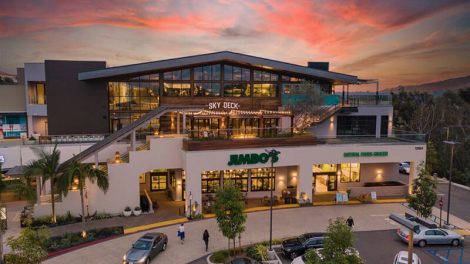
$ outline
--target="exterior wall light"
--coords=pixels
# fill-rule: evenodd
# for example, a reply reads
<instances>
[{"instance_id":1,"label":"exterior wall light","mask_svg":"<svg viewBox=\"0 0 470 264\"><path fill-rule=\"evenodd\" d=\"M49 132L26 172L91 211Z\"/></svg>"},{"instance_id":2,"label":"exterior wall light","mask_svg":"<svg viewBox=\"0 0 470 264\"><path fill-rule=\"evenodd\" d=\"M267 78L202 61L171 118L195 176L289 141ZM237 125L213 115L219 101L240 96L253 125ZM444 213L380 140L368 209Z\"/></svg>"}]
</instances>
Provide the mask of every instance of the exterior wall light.
<instances>
[{"instance_id":1,"label":"exterior wall light","mask_svg":"<svg viewBox=\"0 0 470 264\"><path fill-rule=\"evenodd\" d=\"M122 162L120 153L121 152L117 151L115 153L115 163L120 163Z\"/></svg>"}]
</instances>

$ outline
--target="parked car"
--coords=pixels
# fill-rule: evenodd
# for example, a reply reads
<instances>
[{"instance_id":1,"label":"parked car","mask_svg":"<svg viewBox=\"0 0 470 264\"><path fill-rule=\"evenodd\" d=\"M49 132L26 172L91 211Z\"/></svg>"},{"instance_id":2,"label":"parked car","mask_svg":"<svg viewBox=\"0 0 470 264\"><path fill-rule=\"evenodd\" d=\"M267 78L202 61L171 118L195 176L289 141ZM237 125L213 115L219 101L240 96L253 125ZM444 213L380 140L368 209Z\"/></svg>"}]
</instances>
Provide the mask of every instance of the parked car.
<instances>
[{"instance_id":1,"label":"parked car","mask_svg":"<svg viewBox=\"0 0 470 264\"><path fill-rule=\"evenodd\" d=\"M410 172L410 164L408 162L404 162L399 164L399 172L405 174L409 174Z\"/></svg>"},{"instance_id":2,"label":"parked car","mask_svg":"<svg viewBox=\"0 0 470 264\"><path fill-rule=\"evenodd\" d=\"M292 259L304 254L307 249L316 248L322 248L324 240L324 233L307 233L295 238L282 241L282 249L286 257Z\"/></svg>"},{"instance_id":3,"label":"parked car","mask_svg":"<svg viewBox=\"0 0 470 264\"><path fill-rule=\"evenodd\" d=\"M394 259L394 260L393 264L408 264L408 252L406 251L401 251L397 253ZM412 264L421 264L421 260L420 259L416 253L413 253L412 262Z\"/></svg>"},{"instance_id":4,"label":"parked car","mask_svg":"<svg viewBox=\"0 0 470 264\"><path fill-rule=\"evenodd\" d=\"M418 246L423 247L429 244L444 244L448 245L457 246L463 244L464 240L463 236L454 232L450 230L438 228L428 228L424 226L420 225L419 230L413 234L413 244L417 244ZM402 241L408 243L409 237L409 230L405 228L401 228L396 231L398 235Z\"/></svg>"},{"instance_id":5,"label":"parked car","mask_svg":"<svg viewBox=\"0 0 470 264\"><path fill-rule=\"evenodd\" d=\"M152 258L156 257L159 252L166 250L168 239L167 235L162 233L147 233L141 237L133 244L131 249L123 256L123 264L148 264Z\"/></svg>"},{"instance_id":6,"label":"parked car","mask_svg":"<svg viewBox=\"0 0 470 264\"><path fill-rule=\"evenodd\" d=\"M292 264L305 264L306 260L306 258L305 253L304 255L297 257L290 263ZM350 255L355 255L358 257L360 257L359 252L354 248L347 248L345 252L347 255L352 256ZM322 253L323 248L319 248L315 249L312 250L315 250L320 260L324 260L324 257Z\"/></svg>"}]
</instances>

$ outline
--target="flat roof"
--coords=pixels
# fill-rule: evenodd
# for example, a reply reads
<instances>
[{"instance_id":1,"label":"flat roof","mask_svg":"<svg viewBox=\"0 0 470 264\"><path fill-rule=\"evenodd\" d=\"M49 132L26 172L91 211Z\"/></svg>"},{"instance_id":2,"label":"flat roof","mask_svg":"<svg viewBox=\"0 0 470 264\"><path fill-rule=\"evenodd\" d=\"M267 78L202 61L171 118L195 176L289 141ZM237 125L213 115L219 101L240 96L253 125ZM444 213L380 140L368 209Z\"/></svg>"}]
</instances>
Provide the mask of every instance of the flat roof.
<instances>
[{"instance_id":1,"label":"flat roof","mask_svg":"<svg viewBox=\"0 0 470 264\"><path fill-rule=\"evenodd\" d=\"M278 70L331 80L338 83L345 84L355 84L359 82L358 77L356 76L321 70L295 64L248 55L229 51L218 52L191 56L156 61L136 64L125 65L98 70L79 73L78 78L81 81L130 75L180 67L188 65L202 64L221 61L229 61L249 64L258 67L273 70Z\"/></svg>"}]
</instances>

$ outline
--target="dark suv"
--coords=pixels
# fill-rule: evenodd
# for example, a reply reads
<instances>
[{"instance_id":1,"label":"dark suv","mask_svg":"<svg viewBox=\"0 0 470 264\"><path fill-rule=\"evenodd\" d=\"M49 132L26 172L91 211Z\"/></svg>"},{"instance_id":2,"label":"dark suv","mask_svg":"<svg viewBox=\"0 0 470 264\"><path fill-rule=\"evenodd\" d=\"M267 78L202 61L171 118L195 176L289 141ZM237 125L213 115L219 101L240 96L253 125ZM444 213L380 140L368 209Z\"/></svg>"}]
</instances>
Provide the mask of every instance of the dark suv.
<instances>
[{"instance_id":1,"label":"dark suv","mask_svg":"<svg viewBox=\"0 0 470 264\"><path fill-rule=\"evenodd\" d=\"M316 248L323 248L324 236L326 235L323 233L307 233L295 238L282 241L282 248L284 253L287 258L293 259L299 256L304 254L307 249Z\"/></svg>"}]
</instances>

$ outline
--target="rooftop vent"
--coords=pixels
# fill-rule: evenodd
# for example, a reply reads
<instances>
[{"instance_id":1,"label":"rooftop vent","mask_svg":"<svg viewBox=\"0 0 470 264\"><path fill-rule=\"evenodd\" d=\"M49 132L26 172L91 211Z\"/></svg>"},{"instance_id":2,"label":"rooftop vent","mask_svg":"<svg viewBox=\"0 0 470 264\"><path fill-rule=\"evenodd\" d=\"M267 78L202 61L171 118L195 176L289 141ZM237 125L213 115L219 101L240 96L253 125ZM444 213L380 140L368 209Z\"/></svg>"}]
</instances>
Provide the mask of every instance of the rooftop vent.
<instances>
[{"instance_id":1,"label":"rooftop vent","mask_svg":"<svg viewBox=\"0 0 470 264\"><path fill-rule=\"evenodd\" d=\"M329 62L308 62L308 67L311 68L319 70L328 71L329 71Z\"/></svg>"}]
</instances>

